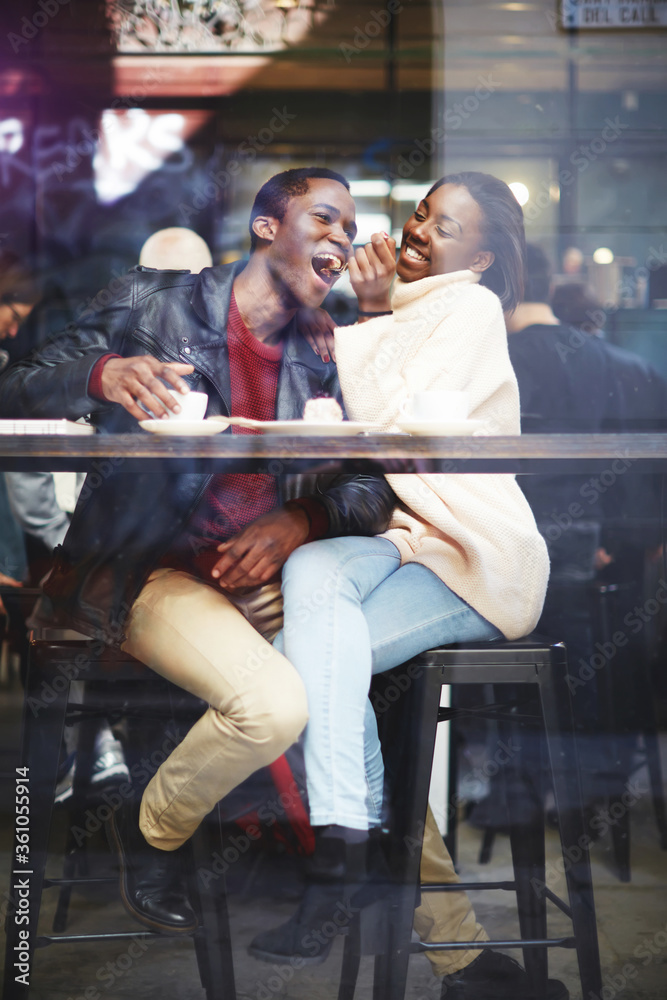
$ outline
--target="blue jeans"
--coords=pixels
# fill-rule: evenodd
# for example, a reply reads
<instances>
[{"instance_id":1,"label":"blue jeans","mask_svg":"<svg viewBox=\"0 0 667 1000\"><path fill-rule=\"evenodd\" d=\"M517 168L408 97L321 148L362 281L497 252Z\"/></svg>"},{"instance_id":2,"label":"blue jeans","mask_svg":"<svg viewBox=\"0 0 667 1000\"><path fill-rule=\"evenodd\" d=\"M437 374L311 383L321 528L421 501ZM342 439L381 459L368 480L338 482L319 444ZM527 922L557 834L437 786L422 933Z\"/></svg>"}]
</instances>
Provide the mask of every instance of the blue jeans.
<instances>
[{"instance_id":1,"label":"blue jeans","mask_svg":"<svg viewBox=\"0 0 667 1000\"><path fill-rule=\"evenodd\" d=\"M382 800L383 766L374 713L368 698L371 675L391 669L430 647L460 641L492 640L501 633L446 586L433 572L415 562L401 566L399 551L387 538L345 537L314 542L295 550L283 569L284 629L274 640L302 677L307 691L309 721L305 732L304 753L312 825L336 824L361 830L378 823Z\"/></svg>"}]
</instances>

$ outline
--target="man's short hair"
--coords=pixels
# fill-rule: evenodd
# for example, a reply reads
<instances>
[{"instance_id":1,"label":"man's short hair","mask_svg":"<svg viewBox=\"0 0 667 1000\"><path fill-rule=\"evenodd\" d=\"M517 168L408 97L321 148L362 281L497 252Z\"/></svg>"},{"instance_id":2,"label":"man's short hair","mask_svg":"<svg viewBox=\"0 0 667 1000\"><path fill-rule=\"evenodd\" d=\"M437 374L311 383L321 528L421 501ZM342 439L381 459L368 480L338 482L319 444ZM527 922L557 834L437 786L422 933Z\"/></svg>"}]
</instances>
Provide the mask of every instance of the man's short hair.
<instances>
[{"instance_id":1,"label":"man's short hair","mask_svg":"<svg viewBox=\"0 0 667 1000\"><path fill-rule=\"evenodd\" d=\"M529 243L526 248L526 275L523 302L550 303L550 290L552 275L552 269L551 264L547 256L539 246Z\"/></svg>"},{"instance_id":2,"label":"man's short hair","mask_svg":"<svg viewBox=\"0 0 667 1000\"><path fill-rule=\"evenodd\" d=\"M289 169L273 176L261 187L255 198L250 216L249 227L252 253L256 249L260 241L253 230L254 220L259 216L270 216L282 222L289 201L293 198L307 194L310 179L324 179L333 180L341 184L349 191L349 183L343 175L327 168L308 167Z\"/></svg>"}]
</instances>

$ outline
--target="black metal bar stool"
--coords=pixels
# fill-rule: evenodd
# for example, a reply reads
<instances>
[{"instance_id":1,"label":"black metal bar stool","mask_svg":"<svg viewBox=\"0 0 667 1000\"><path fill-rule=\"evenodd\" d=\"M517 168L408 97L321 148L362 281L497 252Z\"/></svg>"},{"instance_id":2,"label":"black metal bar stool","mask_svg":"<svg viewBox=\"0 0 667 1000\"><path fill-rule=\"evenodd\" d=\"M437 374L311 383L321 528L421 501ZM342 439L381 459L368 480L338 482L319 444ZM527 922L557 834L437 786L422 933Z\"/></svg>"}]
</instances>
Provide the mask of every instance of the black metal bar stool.
<instances>
[{"instance_id":1,"label":"black metal bar stool","mask_svg":"<svg viewBox=\"0 0 667 1000\"><path fill-rule=\"evenodd\" d=\"M632 772L632 765L628 738L632 732L643 737L653 807L661 848L667 851L667 823L655 707L647 650L638 648L636 643L628 647L628 635L623 633L624 645L619 647L613 641L613 622L622 621L637 592L636 584L625 582L596 583L591 588L597 644L594 655L607 660L600 670L589 666L590 673L595 677L603 722L603 734L609 750L606 797L611 809L617 803L621 803ZM623 807L611 828L612 843L620 881L627 882L631 880L630 840L631 836L630 817L631 810Z\"/></svg>"},{"instance_id":2,"label":"black metal bar stool","mask_svg":"<svg viewBox=\"0 0 667 1000\"><path fill-rule=\"evenodd\" d=\"M85 717L95 710L94 696L102 695L98 708L103 711L126 710L139 681L148 692L153 687L153 710L159 687L173 687L133 658L73 632L52 629L30 639L23 716L21 764L16 773L17 823L12 855L10 893L13 902L6 919L6 947L3 1000L26 1000L30 992L34 949L64 942L80 943L160 938L153 932L139 930L83 934L36 934L43 890L54 886L63 890L54 923L61 928L65 926L70 886L116 879L83 877L78 879L66 865L63 879L48 879L45 873L63 729L69 717ZM190 883L193 904L198 914L199 926L192 934L201 980L208 1000L235 1000L236 996L224 877L197 878L210 864L214 851L221 849L221 825L210 821L213 813L193 837ZM84 680L95 694L81 705L68 704L70 684L73 679Z\"/></svg>"},{"instance_id":3,"label":"black metal bar stool","mask_svg":"<svg viewBox=\"0 0 667 1000\"><path fill-rule=\"evenodd\" d=\"M522 948L525 966L536 996L545 995L548 947L576 948L583 997L600 994L602 983L588 847L591 840L585 829L570 694L566 681L567 661L565 647L531 636L519 641L459 645L427 651L395 671L375 677L381 697L372 699L385 707L378 720L390 790L389 868L395 881L384 904L360 911L345 943L339 1000L352 1000L361 954L375 954L374 1000L404 1000L409 957L411 953L451 949ZM537 690L557 809L569 903L562 900L545 886L544 816L541 809L528 815L513 782L507 781L509 825L515 879L505 882L480 882L419 886L420 856L437 723L451 716L449 709L439 709L441 688L445 685L493 684L495 700L508 708L502 733L511 733L517 717L516 701L507 700L524 684ZM454 891L502 888L516 893L521 939L480 942L410 943L414 913L421 891ZM547 938L547 899L572 920L572 935Z\"/></svg>"}]
</instances>

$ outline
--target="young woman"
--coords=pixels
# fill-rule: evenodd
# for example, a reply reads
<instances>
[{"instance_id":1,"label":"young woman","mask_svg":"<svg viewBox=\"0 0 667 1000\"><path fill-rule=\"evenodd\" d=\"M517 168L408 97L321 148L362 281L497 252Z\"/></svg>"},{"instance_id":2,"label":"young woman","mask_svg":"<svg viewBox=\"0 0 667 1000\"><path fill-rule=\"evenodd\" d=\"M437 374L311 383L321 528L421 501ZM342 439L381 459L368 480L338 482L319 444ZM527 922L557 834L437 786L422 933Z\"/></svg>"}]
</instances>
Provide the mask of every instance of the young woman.
<instances>
[{"instance_id":1,"label":"young woman","mask_svg":"<svg viewBox=\"0 0 667 1000\"><path fill-rule=\"evenodd\" d=\"M367 840L369 827L378 826L382 796L383 770L375 719L367 697L372 673L389 670L425 649L454 642L517 638L531 631L539 617L547 584L548 557L531 512L511 474L387 474L398 500L390 529L381 536L326 539L299 548L283 569L284 621L282 648L306 684L310 716L304 746L311 821L316 833L315 877L298 913L287 925L254 938L252 953L267 959L314 955L302 943L326 912L326 883L332 884ZM520 433L518 388L508 357L503 310L512 310L521 298L525 242L521 209L506 184L484 173L461 173L437 181L406 223L397 263L392 239L379 233L350 260L350 279L359 301L360 324L335 331L335 351L347 414L351 420L372 421L385 431L396 431L402 405L415 391L445 389L467 392L471 418L482 419L486 434ZM560 983L558 992L550 985L549 997L567 996ZM458 967L472 961L468 952Z\"/></svg>"}]
</instances>

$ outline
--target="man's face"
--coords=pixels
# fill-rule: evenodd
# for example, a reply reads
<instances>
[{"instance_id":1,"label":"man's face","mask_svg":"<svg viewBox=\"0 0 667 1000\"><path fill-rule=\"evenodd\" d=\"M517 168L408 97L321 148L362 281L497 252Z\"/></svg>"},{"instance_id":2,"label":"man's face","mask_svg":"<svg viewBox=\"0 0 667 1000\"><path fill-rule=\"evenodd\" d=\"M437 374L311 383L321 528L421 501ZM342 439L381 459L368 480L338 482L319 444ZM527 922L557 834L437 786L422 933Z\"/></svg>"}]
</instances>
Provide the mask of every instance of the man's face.
<instances>
[{"instance_id":1,"label":"man's face","mask_svg":"<svg viewBox=\"0 0 667 1000\"><path fill-rule=\"evenodd\" d=\"M309 179L308 193L294 197L288 203L283 220L277 222L275 236L268 249L267 259L270 272L280 285L288 308L318 307L332 288L347 262L352 250L352 242L356 235L355 206L349 191L337 181L320 178Z\"/></svg>"},{"instance_id":2,"label":"man's face","mask_svg":"<svg viewBox=\"0 0 667 1000\"><path fill-rule=\"evenodd\" d=\"M0 303L0 340L16 337L20 326L34 308L32 304L16 302L4 303Z\"/></svg>"}]
</instances>

